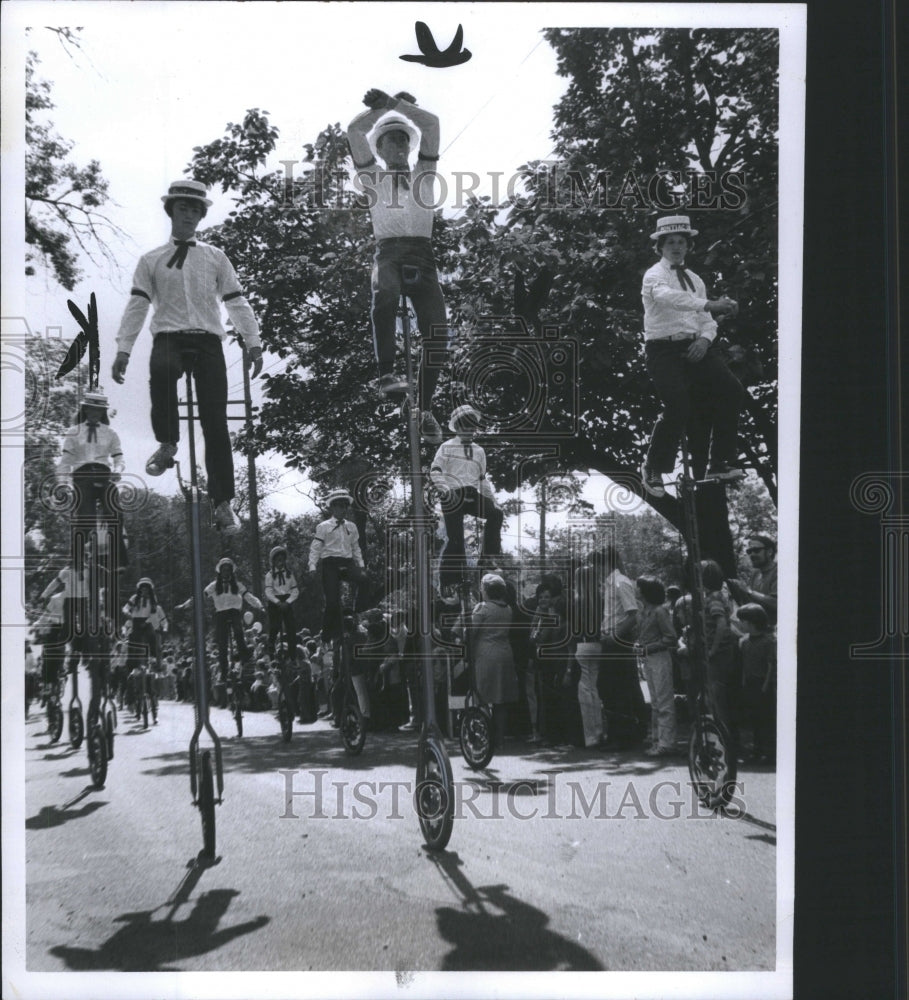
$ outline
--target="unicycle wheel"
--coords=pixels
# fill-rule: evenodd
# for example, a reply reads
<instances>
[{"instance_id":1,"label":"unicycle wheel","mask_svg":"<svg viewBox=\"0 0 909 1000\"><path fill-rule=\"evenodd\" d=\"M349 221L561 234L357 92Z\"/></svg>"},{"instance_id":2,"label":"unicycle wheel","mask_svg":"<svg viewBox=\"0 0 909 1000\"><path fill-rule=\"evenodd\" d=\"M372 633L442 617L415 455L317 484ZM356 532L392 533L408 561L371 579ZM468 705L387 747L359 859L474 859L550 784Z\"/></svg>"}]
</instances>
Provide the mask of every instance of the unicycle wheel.
<instances>
[{"instance_id":1,"label":"unicycle wheel","mask_svg":"<svg viewBox=\"0 0 909 1000\"><path fill-rule=\"evenodd\" d=\"M447 846L453 830L454 808L453 778L449 759L438 739L431 737L420 744L415 801L421 829L426 845L432 850L441 851Z\"/></svg>"},{"instance_id":2,"label":"unicycle wheel","mask_svg":"<svg viewBox=\"0 0 909 1000\"><path fill-rule=\"evenodd\" d=\"M62 708L59 701L53 700L48 702L47 709L48 731L51 743L57 743L60 739L62 735L64 724L64 717Z\"/></svg>"},{"instance_id":3,"label":"unicycle wheel","mask_svg":"<svg viewBox=\"0 0 909 1000\"><path fill-rule=\"evenodd\" d=\"M78 750L83 741L85 732L83 716L80 709L71 709L69 717L69 738L70 744L73 749Z\"/></svg>"},{"instance_id":4,"label":"unicycle wheel","mask_svg":"<svg viewBox=\"0 0 909 1000\"><path fill-rule=\"evenodd\" d=\"M99 719L94 721L89 730L87 738L87 748L89 764L89 769L93 785L97 789L103 788L106 780L108 765L108 751L104 728Z\"/></svg>"},{"instance_id":5,"label":"unicycle wheel","mask_svg":"<svg viewBox=\"0 0 909 1000\"><path fill-rule=\"evenodd\" d=\"M363 717L355 697L346 699L342 710L340 726L341 733L346 753L352 756L360 754L364 746L366 737L366 728Z\"/></svg>"},{"instance_id":6,"label":"unicycle wheel","mask_svg":"<svg viewBox=\"0 0 909 1000\"><path fill-rule=\"evenodd\" d=\"M494 750L489 714L478 706L473 706L466 709L461 719L459 735L459 739L462 752L465 761L472 770L479 770L486 767L492 759Z\"/></svg>"},{"instance_id":7,"label":"unicycle wheel","mask_svg":"<svg viewBox=\"0 0 909 1000\"><path fill-rule=\"evenodd\" d=\"M279 699L278 706L278 719L283 741L289 743L292 737L293 717L286 697L282 695Z\"/></svg>"},{"instance_id":8,"label":"unicycle wheel","mask_svg":"<svg viewBox=\"0 0 909 1000\"><path fill-rule=\"evenodd\" d=\"M109 710L105 716L105 727L106 745L108 760L113 759L114 755L114 731L115 727L114 714L114 710Z\"/></svg>"},{"instance_id":9,"label":"unicycle wheel","mask_svg":"<svg viewBox=\"0 0 909 1000\"><path fill-rule=\"evenodd\" d=\"M210 860L215 859L216 845L215 804L213 767L210 751L206 750L202 753L200 763L200 780L198 798L198 804L201 817L203 840L203 855Z\"/></svg>"},{"instance_id":10,"label":"unicycle wheel","mask_svg":"<svg viewBox=\"0 0 909 1000\"><path fill-rule=\"evenodd\" d=\"M725 727L714 718L707 716L696 722L689 741L688 756L690 777L699 801L708 808L718 810L726 806L731 800L734 793L737 774L737 762L731 739Z\"/></svg>"}]
</instances>

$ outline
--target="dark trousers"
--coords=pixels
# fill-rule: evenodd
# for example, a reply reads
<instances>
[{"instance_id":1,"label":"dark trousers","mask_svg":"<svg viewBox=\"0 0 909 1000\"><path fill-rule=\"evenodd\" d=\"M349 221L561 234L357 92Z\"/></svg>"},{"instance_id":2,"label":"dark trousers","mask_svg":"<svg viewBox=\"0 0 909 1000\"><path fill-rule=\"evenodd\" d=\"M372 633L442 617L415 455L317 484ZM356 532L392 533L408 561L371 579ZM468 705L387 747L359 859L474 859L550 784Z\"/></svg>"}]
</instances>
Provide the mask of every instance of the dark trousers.
<instances>
[{"instance_id":1,"label":"dark trousers","mask_svg":"<svg viewBox=\"0 0 909 1000\"><path fill-rule=\"evenodd\" d=\"M734 464L738 454L738 421L745 390L730 371L717 349L711 346L702 361L690 363L685 356L693 341L664 341L648 341L645 345L646 366L664 408L654 427L646 463L657 473L669 473L674 469L681 435L688 425L694 404L705 412L712 427L710 462Z\"/></svg>"},{"instance_id":2,"label":"dark trousers","mask_svg":"<svg viewBox=\"0 0 909 1000\"><path fill-rule=\"evenodd\" d=\"M295 618L291 604L287 602L271 602L267 603L268 625L268 647L270 655L274 655L278 636L283 628L284 632L284 640L287 644L289 655L295 659L297 651L297 642Z\"/></svg>"},{"instance_id":3,"label":"dark trousers","mask_svg":"<svg viewBox=\"0 0 909 1000\"><path fill-rule=\"evenodd\" d=\"M200 422L205 444L205 459L209 494L214 505L234 498L234 474L232 450L227 423L227 376L221 340L217 335L183 331L158 333L154 339L150 362L151 421L156 440L160 443L178 443L180 436L178 405L178 382L185 370L192 369ZM195 351L196 357L190 365L183 357L185 351Z\"/></svg>"},{"instance_id":4,"label":"dark trousers","mask_svg":"<svg viewBox=\"0 0 909 1000\"><path fill-rule=\"evenodd\" d=\"M481 551L484 556L501 554L501 530L503 522L503 513L493 501L472 487L453 489L442 506L447 539L440 558L440 584L444 586L458 583L463 571L465 550L464 517L469 513L485 519Z\"/></svg>"},{"instance_id":5,"label":"dark trousers","mask_svg":"<svg viewBox=\"0 0 909 1000\"><path fill-rule=\"evenodd\" d=\"M122 522L117 493L110 469L102 463L89 463L73 470L72 481L76 496L76 507L73 513L72 530L74 536L82 536L81 551L86 552L88 539L96 527L96 504L100 510L102 520L108 523L112 529L116 559L113 569L127 566L127 554L123 537ZM109 547L107 552L101 554L102 561L111 559Z\"/></svg>"},{"instance_id":6,"label":"dark trousers","mask_svg":"<svg viewBox=\"0 0 909 1000\"><path fill-rule=\"evenodd\" d=\"M363 571L352 558L326 557L321 560L321 572L324 600L322 635L323 642L328 642L342 635L341 581L344 572L351 585L350 605L353 609L356 605L357 586L363 578Z\"/></svg>"},{"instance_id":7,"label":"dark trousers","mask_svg":"<svg viewBox=\"0 0 909 1000\"><path fill-rule=\"evenodd\" d=\"M643 739L646 730L645 719L646 708L639 677L636 658L626 645L613 638L608 638L601 641L604 657L600 664L598 676L598 689L608 721L608 739L633 745Z\"/></svg>"},{"instance_id":8,"label":"dark trousers","mask_svg":"<svg viewBox=\"0 0 909 1000\"><path fill-rule=\"evenodd\" d=\"M395 363L395 337L397 314L402 293L407 295L413 304L422 341L422 358L420 368L420 407L426 409L430 407L440 372L448 357L448 330L446 309L429 238L401 238L379 240L375 255L372 276L372 322L375 351L380 375L392 373Z\"/></svg>"},{"instance_id":9,"label":"dark trousers","mask_svg":"<svg viewBox=\"0 0 909 1000\"><path fill-rule=\"evenodd\" d=\"M157 641L154 629L145 618L133 618L131 631L128 643L127 669L131 670L139 664L141 660L146 658L150 660L156 655Z\"/></svg>"},{"instance_id":10,"label":"dark trousers","mask_svg":"<svg viewBox=\"0 0 909 1000\"><path fill-rule=\"evenodd\" d=\"M236 652L244 663L250 659L250 653L244 639L242 620L242 613L240 609L229 609L215 612L215 636L218 649L218 660L220 675L222 679L226 676L228 665L228 641L231 631L233 635Z\"/></svg>"}]
</instances>

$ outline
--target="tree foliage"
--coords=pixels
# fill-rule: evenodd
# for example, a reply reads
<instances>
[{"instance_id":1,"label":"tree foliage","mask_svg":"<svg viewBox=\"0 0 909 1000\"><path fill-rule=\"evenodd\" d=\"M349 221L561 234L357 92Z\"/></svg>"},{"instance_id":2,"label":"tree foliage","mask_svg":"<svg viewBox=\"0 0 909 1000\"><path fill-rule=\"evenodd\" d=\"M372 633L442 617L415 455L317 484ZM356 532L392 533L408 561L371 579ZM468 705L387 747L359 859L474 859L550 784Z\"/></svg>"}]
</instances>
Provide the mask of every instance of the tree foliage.
<instances>
[{"instance_id":1,"label":"tree foliage","mask_svg":"<svg viewBox=\"0 0 909 1000\"><path fill-rule=\"evenodd\" d=\"M97 252L112 262L113 257L104 240L118 228L100 210L108 200L108 183L97 160L93 159L83 166L77 165L70 157L76 143L60 136L45 113L54 108L51 83L37 76L39 58L36 52L29 51L26 62L25 131L25 210L26 276L34 275L36 264L45 265L64 289L73 290L82 273L78 261L80 252L92 259ZM79 45L71 29L54 29L64 44Z\"/></svg>"}]
</instances>

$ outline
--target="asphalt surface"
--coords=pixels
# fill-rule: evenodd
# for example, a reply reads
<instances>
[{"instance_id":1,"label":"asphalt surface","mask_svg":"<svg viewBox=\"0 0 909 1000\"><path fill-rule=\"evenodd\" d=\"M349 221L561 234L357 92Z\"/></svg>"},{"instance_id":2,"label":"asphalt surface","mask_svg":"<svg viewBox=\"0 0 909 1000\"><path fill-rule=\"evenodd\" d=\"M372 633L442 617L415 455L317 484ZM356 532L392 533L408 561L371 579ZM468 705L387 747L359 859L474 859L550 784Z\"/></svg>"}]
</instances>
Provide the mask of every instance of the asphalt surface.
<instances>
[{"instance_id":1,"label":"asphalt surface","mask_svg":"<svg viewBox=\"0 0 909 1000\"><path fill-rule=\"evenodd\" d=\"M455 741L448 741L456 788L454 831L446 851L426 850L412 801L416 759L415 734L370 733L362 756L349 758L327 722L295 727L292 743L283 743L272 713L245 713L245 736L239 739L227 711L212 709L212 721L223 742L224 800L217 808L217 859L203 866L200 814L191 801L187 749L194 722L192 706L162 701L159 724L146 730L122 712L106 786L92 790L85 746L74 752L64 738L52 746L36 705L25 727L25 802L26 966L34 972L355 971L390 970L400 986L422 971L773 970L777 961L775 775L770 769L741 766L733 814L719 817L699 807L690 790L685 756L653 760L639 754L534 746L514 740L480 773L467 769Z\"/></svg>"}]
</instances>

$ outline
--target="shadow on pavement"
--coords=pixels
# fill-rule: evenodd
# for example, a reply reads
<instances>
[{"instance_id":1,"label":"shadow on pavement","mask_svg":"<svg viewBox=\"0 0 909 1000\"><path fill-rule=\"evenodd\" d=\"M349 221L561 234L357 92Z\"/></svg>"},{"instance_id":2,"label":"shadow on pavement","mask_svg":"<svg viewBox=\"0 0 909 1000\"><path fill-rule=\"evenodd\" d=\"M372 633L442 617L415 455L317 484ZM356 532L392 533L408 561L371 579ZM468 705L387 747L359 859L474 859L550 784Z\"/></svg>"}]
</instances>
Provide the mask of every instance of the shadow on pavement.
<instances>
[{"instance_id":1,"label":"shadow on pavement","mask_svg":"<svg viewBox=\"0 0 909 1000\"><path fill-rule=\"evenodd\" d=\"M548 928L549 918L543 911L518 899L510 893L507 885L473 886L463 871L464 863L455 851L428 855L462 901L460 907L439 907L436 911L438 929L442 938L453 946L442 959L440 969L447 971L523 970L530 971L603 971L601 963L586 949Z\"/></svg>"},{"instance_id":2,"label":"shadow on pavement","mask_svg":"<svg viewBox=\"0 0 909 1000\"><path fill-rule=\"evenodd\" d=\"M233 898L240 894L236 889L219 889L203 892L194 902L188 916L181 920L173 919L175 912L185 901L189 890L184 887L171 902L162 905L169 908L164 919L152 919L158 909L126 913L116 918L114 922L122 925L96 949L55 946L48 952L66 963L69 969L75 971L93 971L108 970L130 972L180 971L179 962L214 951L236 938L257 930L269 923L270 918L265 915L232 927L218 928Z\"/></svg>"},{"instance_id":3,"label":"shadow on pavement","mask_svg":"<svg viewBox=\"0 0 909 1000\"><path fill-rule=\"evenodd\" d=\"M26 819L25 826L27 830L44 830L60 826L67 822L90 815L97 810L107 804L107 802L97 801L87 802L81 809L75 810L54 806L44 806L37 815Z\"/></svg>"}]
</instances>

